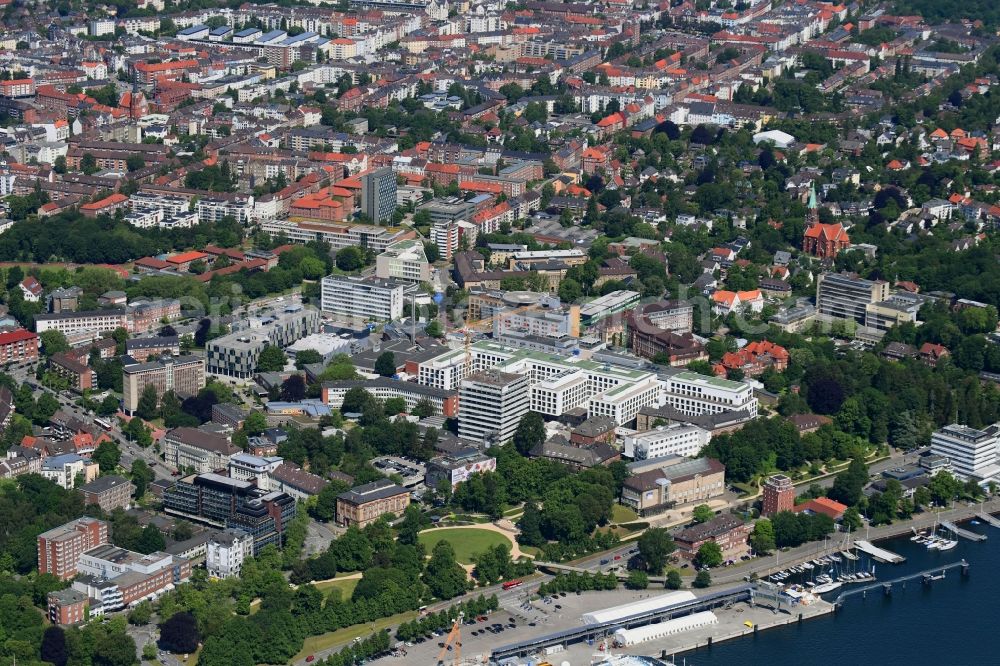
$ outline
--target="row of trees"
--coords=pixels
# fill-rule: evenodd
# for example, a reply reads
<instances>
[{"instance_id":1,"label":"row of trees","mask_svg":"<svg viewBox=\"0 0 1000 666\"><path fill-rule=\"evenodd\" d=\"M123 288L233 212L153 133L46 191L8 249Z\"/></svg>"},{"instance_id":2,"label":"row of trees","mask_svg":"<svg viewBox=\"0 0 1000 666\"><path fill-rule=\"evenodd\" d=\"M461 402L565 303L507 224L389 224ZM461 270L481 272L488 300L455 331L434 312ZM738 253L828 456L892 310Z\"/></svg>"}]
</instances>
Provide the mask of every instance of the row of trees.
<instances>
[{"instance_id":1,"label":"row of trees","mask_svg":"<svg viewBox=\"0 0 1000 666\"><path fill-rule=\"evenodd\" d=\"M489 597L480 594L477 598L451 606L440 612L428 614L418 619L402 623L396 630L397 639L403 641L410 641L428 636L435 631L448 629L461 613L468 620L496 610L500 607L496 594Z\"/></svg>"}]
</instances>

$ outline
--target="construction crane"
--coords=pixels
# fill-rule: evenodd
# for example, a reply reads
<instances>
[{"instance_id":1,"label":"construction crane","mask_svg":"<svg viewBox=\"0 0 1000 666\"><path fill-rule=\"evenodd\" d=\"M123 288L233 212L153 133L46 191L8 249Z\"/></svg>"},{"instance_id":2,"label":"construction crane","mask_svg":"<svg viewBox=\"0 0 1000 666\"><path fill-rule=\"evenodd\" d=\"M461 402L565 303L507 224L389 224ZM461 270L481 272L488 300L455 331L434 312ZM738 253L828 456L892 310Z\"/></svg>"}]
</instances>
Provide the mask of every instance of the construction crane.
<instances>
[{"instance_id":1,"label":"construction crane","mask_svg":"<svg viewBox=\"0 0 1000 666\"><path fill-rule=\"evenodd\" d=\"M520 313L537 309L537 305L531 304L504 311L499 312L492 316L465 323L462 327L453 331L464 335L464 354L465 370L466 374L470 374L472 363L471 346L474 333L484 324L489 324L491 331L496 320L511 317Z\"/></svg>"},{"instance_id":2,"label":"construction crane","mask_svg":"<svg viewBox=\"0 0 1000 666\"><path fill-rule=\"evenodd\" d=\"M454 621L452 628L447 636L439 653L436 662L437 666L445 666L444 658L447 652L454 642L454 648L455 656L451 666L458 666L461 661L461 653L460 630L464 617L464 613L460 612Z\"/></svg>"}]
</instances>

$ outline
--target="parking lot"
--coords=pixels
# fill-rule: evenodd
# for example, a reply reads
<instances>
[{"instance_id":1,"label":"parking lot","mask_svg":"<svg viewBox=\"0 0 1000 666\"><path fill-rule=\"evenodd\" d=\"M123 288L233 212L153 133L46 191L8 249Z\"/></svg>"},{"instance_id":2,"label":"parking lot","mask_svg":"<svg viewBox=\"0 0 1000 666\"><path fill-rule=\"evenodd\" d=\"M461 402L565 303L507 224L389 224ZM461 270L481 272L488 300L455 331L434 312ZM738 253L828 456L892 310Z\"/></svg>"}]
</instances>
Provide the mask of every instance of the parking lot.
<instances>
[{"instance_id":1,"label":"parking lot","mask_svg":"<svg viewBox=\"0 0 1000 666\"><path fill-rule=\"evenodd\" d=\"M531 587L514 596L501 596L501 608L482 622L467 620L461 629L461 652L463 659L474 659L478 656L488 657L491 650L499 646L578 626L582 615L593 610L606 608L665 593L663 589L636 591L622 589L601 592L561 593L548 598L529 601L528 595L537 588ZM398 663L435 664L447 634L445 631L421 642L403 646L395 656L386 656L371 663L381 664ZM446 654L453 655L453 651L446 650Z\"/></svg>"}]
</instances>

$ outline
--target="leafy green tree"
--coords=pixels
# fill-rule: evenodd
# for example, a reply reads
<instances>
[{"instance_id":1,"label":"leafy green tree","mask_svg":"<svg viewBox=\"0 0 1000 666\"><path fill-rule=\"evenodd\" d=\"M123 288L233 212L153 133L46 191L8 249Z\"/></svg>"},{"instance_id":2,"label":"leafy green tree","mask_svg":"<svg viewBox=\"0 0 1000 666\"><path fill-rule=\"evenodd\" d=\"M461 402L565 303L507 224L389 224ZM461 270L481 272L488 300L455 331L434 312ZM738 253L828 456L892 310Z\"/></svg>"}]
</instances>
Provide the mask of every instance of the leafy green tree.
<instances>
[{"instance_id":1,"label":"leafy green tree","mask_svg":"<svg viewBox=\"0 0 1000 666\"><path fill-rule=\"evenodd\" d=\"M57 353L68 351L70 346L63 331L49 330L39 334L40 341L44 354L49 357Z\"/></svg>"},{"instance_id":2,"label":"leafy green tree","mask_svg":"<svg viewBox=\"0 0 1000 666\"><path fill-rule=\"evenodd\" d=\"M137 459L132 462L130 473L131 479L136 488L135 493L135 498L141 498L145 495L150 483L155 479L155 474L145 461Z\"/></svg>"},{"instance_id":3,"label":"leafy green tree","mask_svg":"<svg viewBox=\"0 0 1000 666\"><path fill-rule=\"evenodd\" d=\"M439 320L435 319L426 324L425 331L426 335L432 338L441 338L444 334L443 328Z\"/></svg>"},{"instance_id":4,"label":"leafy green tree","mask_svg":"<svg viewBox=\"0 0 1000 666\"><path fill-rule=\"evenodd\" d=\"M302 370L307 365L319 363L323 362L323 356L318 351L311 349L308 349L295 352L295 365L297 369Z\"/></svg>"},{"instance_id":5,"label":"leafy green tree","mask_svg":"<svg viewBox=\"0 0 1000 666\"><path fill-rule=\"evenodd\" d=\"M56 398L51 394L45 391L38 399L32 412L32 418L33 422L39 425L47 425L56 412L59 408L59 404Z\"/></svg>"},{"instance_id":6,"label":"leafy green tree","mask_svg":"<svg viewBox=\"0 0 1000 666\"><path fill-rule=\"evenodd\" d=\"M399 544L414 545L418 544L418 535L420 531L430 524L430 521L420 508L416 504L411 504L404 510L402 522L401 520L397 526Z\"/></svg>"},{"instance_id":7,"label":"leafy green tree","mask_svg":"<svg viewBox=\"0 0 1000 666\"><path fill-rule=\"evenodd\" d=\"M201 639L197 621L194 615L185 611L174 614L160 625L160 643L169 652L190 654L195 652ZM133 657L135 652L133 645Z\"/></svg>"},{"instance_id":8,"label":"leafy green tree","mask_svg":"<svg viewBox=\"0 0 1000 666\"><path fill-rule=\"evenodd\" d=\"M629 574L626 583L626 587L635 590L640 590L647 589L649 584L649 577L644 571L636 570L629 571Z\"/></svg>"},{"instance_id":9,"label":"leafy green tree","mask_svg":"<svg viewBox=\"0 0 1000 666\"><path fill-rule=\"evenodd\" d=\"M154 525L150 524L142 529L140 537L134 545L135 550L141 553L147 554L163 550L166 545L164 536Z\"/></svg>"},{"instance_id":10,"label":"leafy green tree","mask_svg":"<svg viewBox=\"0 0 1000 666\"><path fill-rule=\"evenodd\" d=\"M535 412L527 412L521 419L513 437L513 442L517 451L523 455L527 455L535 447L545 442L545 428L543 416Z\"/></svg>"},{"instance_id":11,"label":"leafy green tree","mask_svg":"<svg viewBox=\"0 0 1000 666\"><path fill-rule=\"evenodd\" d=\"M266 416L261 412L254 411L249 414L244 422L243 429L248 436L254 436L262 434L267 428L267 423Z\"/></svg>"},{"instance_id":12,"label":"leafy green tree","mask_svg":"<svg viewBox=\"0 0 1000 666\"><path fill-rule=\"evenodd\" d=\"M109 416L117 413L120 403L119 399L113 395L107 395L97 407L97 413L102 416Z\"/></svg>"},{"instance_id":13,"label":"leafy green tree","mask_svg":"<svg viewBox=\"0 0 1000 666\"><path fill-rule=\"evenodd\" d=\"M397 370L397 366L395 356L392 351L387 351L380 354L377 358L374 367L376 373L384 377L390 377L396 374Z\"/></svg>"},{"instance_id":14,"label":"leafy green tree","mask_svg":"<svg viewBox=\"0 0 1000 666\"><path fill-rule=\"evenodd\" d=\"M159 414L159 399L156 387L152 385L147 385L143 390L138 401L136 409L136 414L141 418L148 421L156 418Z\"/></svg>"},{"instance_id":15,"label":"leafy green tree","mask_svg":"<svg viewBox=\"0 0 1000 666\"><path fill-rule=\"evenodd\" d=\"M257 369L258 372L279 372L284 368L286 361L285 355L279 347L272 345L266 345L262 350L258 358Z\"/></svg>"},{"instance_id":16,"label":"leafy green tree","mask_svg":"<svg viewBox=\"0 0 1000 666\"><path fill-rule=\"evenodd\" d=\"M659 574L665 566L668 558L676 549L676 545L668 530L661 528L649 528L640 537L637 543L639 553L648 571L653 574Z\"/></svg>"},{"instance_id":17,"label":"leafy green tree","mask_svg":"<svg viewBox=\"0 0 1000 666\"><path fill-rule=\"evenodd\" d=\"M715 513L708 505L702 504L696 506L693 510L692 517L693 521L698 524L707 522L711 520L715 517Z\"/></svg>"},{"instance_id":18,"label":"leafy green tree","mask_svg":"<svg viewBox=\"0 0 1000 666\"><path fill-rule=\"evenodd\" d=\"M152 445L152 437L150 431L141 418L132 418L128 423L124 430L128 437L142 448L146 448Z\"/></svg>"},{"instance_id":19,"label":"leafy green tree","mask_svg":"<svg viewBox=\"0 0 1000 666\"><path fill-rule=\"evenodd\" d=\"M110 632L99 637L94 646L91 659L92 666L131 666L138 663L136 646L133 638L123 632Z\"/></svg>"},{"instance_id":20,"label":"leafy green tree","mask_svg":"<svg viewBox=\"0 0 1000 666\"><path fill-rule=\"evenodd\" d=\"M773 526L769 520L765 518L761 518L755 523L754 528L750 536L750 543L754 550L758 555L767 554L775 549L775 536Z\"/></svg>"},{"instance_id":21,"label":"leafy green tree","mask_svg":"<svg viewBox=\"0 0 1000 666\"><path fill-rule=\"evenodd\" d=\"M145 162L141 155L135 154L129 156L126 161L126 167L129 172L137 171L145 167Z\"/></svg>"},{"instance_id":22,"label":"leafy green tree","mask_svg":"<svg viewBox=\"0 0 1000 666\"><path fill-rule=\"evenodd\" d=\"M81 171L87 175L91 175L95 173L99 170L95 156L91 153L87 152L81 158L79 163Z\"/></svg>"},{"instance_id":23,"label":"leafy green tree","mask_svg":"<svg viewBox=\"0 0 1000 666\"><path fill-rule=\"evenodd\" d=\"M694 580L693 585L696 588L706 588L711 586L712 582L709 571L704 569L698 572Z\"/></svg>"},{"instance_id":24,"label":"leafy green tree","mask_svg":"<svg viewBox=\"0 0 1000 666\"><path fill-rule=\"evenodd\" d=\"M386 400L384 404L384 412L386 416L393 416L407 412L406 411L406 403L404 398L400 397L394 397Z\"/></svg>"},{"instance_id":25,"label":"leafy green tree","mask_svg":"<svg viewBox=\"0 0 1000 666\"><path fill-rule=\"evenodd\" d=\"M129 624L139 626L148 624L152 620L153 609L151 603L147 601L142 601L129 612L127 617Z\"/></svg>"},{"instance_id":26,"label":"leafy green tree","mask_svg":"<svg viewBox=\"0 0 1000 666\"><path fill-rule=\"evenodd\" d=\"M109 440L105 440L98 445L92 455L92 459L99 464L100 470L102 474L108 474L114 472L120 462L121 456L120 451L115 443Z\"/></svg>"},{"instance_id":27,"label":"leafy green tree","mask_svg":"<svg viewBox=\"0 0 1000 666\"><path fill-rule=\"evenodd\" d=\"M336 518L336 508L337 496L349 489L347 484L340 481L331 481L325 486L316 497L315 504L310 507L310 514L319 521L330 522Z\"/></svg>"},{"instance_id":28,"label":"leafy green tree","mask_svg":"<svg viewBox=\"0 0 1000 666\"><path fill-rule=\"evenodd\" d=\"M694 561L697 566L702 567L716 567L722 564L723 560L723 556L721 548L715 541L707 541L697 551Z\"/></svg>"},{"instance_id":29,"label":"leafy green tree","mask_svg":"<svg viewBox=\"0 0 1000 666\"><path fill-rule=\"evenodd\" d=\"M665 588L672 590L678 590L683 586L683 582L679 572L675 569L671 569L667 574L665 581Z\"/></svg>"},{"instance_id":30,"label":"leafy green tree","mask_svg":"<svg viewBox=\"0 0 1000 666\"><path fill-rule=\"evenodd\" d=\"M534 502L530 501L525 504L523 513L517 524L519 529L519 533L517 537L519 543L523 545L538 547L544 545L546 540L541 531L541 516L537 505Z\"/></svg>"},{"instance_id":31,"label":"leafy green tree","mask_svg":"<svg viewBox=\"0 0 1000 666\"><path fill-rule=\"evenodd\" d=\"M422 579L436 598L447 600L463 594L467 588L467 579L465 570L456 562L454 549L448 541L443 540L435 544Z\"/></svg>"},{"instance_id":32,"label":"leafy green tree","mask_svg":"<svg viewBox=\"0 0 1000 666\"><path fill-rule=\"evenodd\" d=\"M837 475L829 494L830 498L850 506L856 506L861 499L863 489L868 479L867 466L860 457L854 457L846 469Z\"/></svg>"},{"instance_id":33,"label":"leafy green tree","mask_svg":"<svg viewBox=\"0 0 1000 666\"><path fill-rule=\"evenodd\" d=\"M421 419L429 417L434 415L436 410L433 404L428 399L424 398L417 402L411 412L412 415Z\"/></svg>"},{"instance_id":34,"label":"leafy green tree","mask_svg":"<svg viewBox=\"0 0 1000 666\"><path fill-rule=\"evenodd\" d=\"M53 625L46 628L43 634L40 649L40 656L42 661L51 663L55 666L66 666L69 658L69 650L66 639L65 632L62 627Z\"/></svg>"},{"instance_id":35,"label":"leafy green tree","mask_svg":"<svg viewBox=\"0 0 1000 666\"><path fill-rule=\"evenodd\" d=\"M336 260L336 267L345 272L352 272L357 270L364 266L364 256L362 252L358 247L350 246L337 251Z\"/></svg>"}]
</instances>

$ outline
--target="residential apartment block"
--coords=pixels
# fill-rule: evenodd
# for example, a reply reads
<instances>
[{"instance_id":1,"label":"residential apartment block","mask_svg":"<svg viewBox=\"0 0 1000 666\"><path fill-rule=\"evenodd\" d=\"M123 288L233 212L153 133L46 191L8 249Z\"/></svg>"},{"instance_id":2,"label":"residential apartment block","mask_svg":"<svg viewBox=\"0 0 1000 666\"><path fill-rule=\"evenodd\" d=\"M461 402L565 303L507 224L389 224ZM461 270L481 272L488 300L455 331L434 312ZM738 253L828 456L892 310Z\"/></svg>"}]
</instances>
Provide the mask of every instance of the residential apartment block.
<instances>
[{"instance_id":1,"label":"residential apartment block","mask_svg":"<svg viewBox=\"0 0 1000 666\"><path fill-rule=\"evenodd\" d=\"M36 362L39 358L38 353L39 339L36 334L24 329L17 329L0 334L0 364L30 362Z\"/></svg>"},{"instance_id":2,"label":"residential apartment block","mask_svg":"<svg viewBox=\"0 0 1000 666\"><path fill-rule=\"evenodd\" d=\"M62 580L67 580L76 575L79 558L84 552L101 545L108 543L109 533L109 526L106 522L91 518L81 518L44 532L37 537L38 555L38 569L40 573L51 574Z\"/></svg>"},{"instance_id":3,"label":"residential apartment block","mask_svg":"<svg viewBox=\"0 0 1000 666\"><path fill-rule=\"evenodd\" d=\"M217 578L223 578L239 577L243 563L248 557L252 557L253 549L253 539L251 535L241 529L227 529L222 531L215 533L207 543L205 565L210 576Z\"/></svg>"},{"instance_id":4,"label":"residential apartment block","mask_svg":"<svg viewBox=\"0 0 1000 666\"><path fill-rule=\"evenodd\" d=\"M389 321L402 318L404 310L404 295L408 289L402 282L382 279L332 275L322 279L321 287L321 308L323 312L332 314L339 318L350 320Z\"/></svg>"},{"instance_id":5,"label":"residential apartment block","mask_svg":"<svg viewBox=\"0 0 1000 666\"><path fill-rule=\"evenodd\" d=\"M122 309L104 310L37 315L35 319L36 323L36 331L40 333L51 330L58 330L68 335L87 331L99 333L112 332L118 328L129 329L129 316L127 311Z\"/></svg>"},{"instance_id":6,"label":"residential apartment block","mask_svg":"<svg viewBox=\"0 0 1000 666\"><path fill-rule=\"evenodd\" d=\"M173 391L180 399L196 395L205 385L205 358L193 356L178 356L166 357L143 363L136 363L123 366L123 410L128 414L133 414L145 389L150 386L154 387L159 398L168 391Z\"/></svg>"},{"instance_id":7,"label":"residential apartment block","mask_svg":"<svg viewBox=\"0 0 1000 666\"><path fill-rule=\"evenodd\" d=\"M819 276L817 284L816 309L820 316L833 319L852 320L863 325L866 320L868 305L889 299L889 283L885 281L870 281L845 273L824 273Z\"/></svg>"},{"instance_id":8,"label":"residential apartment block","mask_svg":"<svg viewBox=\"0 0 1000 666\"><path fill-rule=\"evenodd\" d=\"M226 437L190 427L179 427L167 432L162 441L166 464L176 469L193 469L197 472L204 473L226 468L230 459L239 452L238 448L232 445Z\"/></svg>"},{"instance_id":9,"label":"residential apartment block","mask_svg":"<svg viewBox=\"0 0 1000 666\"><path fill-rule=\"evenodd\" d=\"M79 488L86 504L99 505L104 512L109 513L118 508L126 510L130 507L133 494L136 488L128 479L115 475L107 475L99 478Z\"/></svg>"}]
</instances>

